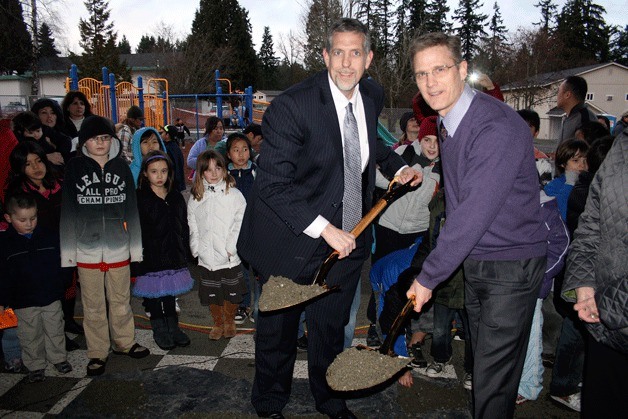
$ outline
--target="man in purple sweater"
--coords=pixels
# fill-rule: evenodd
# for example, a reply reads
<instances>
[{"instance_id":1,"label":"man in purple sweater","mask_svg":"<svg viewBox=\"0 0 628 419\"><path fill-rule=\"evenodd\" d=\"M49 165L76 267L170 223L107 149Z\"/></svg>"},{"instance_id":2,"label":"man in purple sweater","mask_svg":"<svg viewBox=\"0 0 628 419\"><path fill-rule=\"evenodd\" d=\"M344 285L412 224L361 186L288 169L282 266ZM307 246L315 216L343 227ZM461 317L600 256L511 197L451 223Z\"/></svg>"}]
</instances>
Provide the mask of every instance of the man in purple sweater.
<instances>
[{"instance_id":1,"label":"man in purple sweater","mask_svg":"<svg viewBox=\"0 0 628 419\"><path fill-rule=\"evenodd\" d=\"M532 137L526 124L512 108L497 100L474 90L466 84L467 62L462 59L459 38L439 33L430 33L415 39L411 50L415 80L424 99L438 113L439 135L446 203L447 221L439 237L438 245L427 258L420 273L407 293L408 297L415 296L415 310L420 311L438 284L446 280L463 263L465 272L465 303L469 318L471 339L474 355L473 384L474 418L509 418L513 417L518 385L523 366L534 309L546 264L547 231L543 226L538 201L539 187L534 158Z\"/></svg>"}]
</instances>

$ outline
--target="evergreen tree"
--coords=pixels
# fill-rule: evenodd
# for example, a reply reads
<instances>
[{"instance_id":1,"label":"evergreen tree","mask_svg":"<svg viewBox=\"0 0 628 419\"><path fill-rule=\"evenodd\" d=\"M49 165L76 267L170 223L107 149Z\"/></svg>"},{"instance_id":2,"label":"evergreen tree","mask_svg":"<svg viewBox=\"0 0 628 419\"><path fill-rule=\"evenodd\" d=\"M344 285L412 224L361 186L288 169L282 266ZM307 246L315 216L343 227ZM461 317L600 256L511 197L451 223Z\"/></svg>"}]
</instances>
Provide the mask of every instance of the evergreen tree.
<instances>
[{"instance_id":1,"label":"evergreen tree","mask_svg":"<svg viewBox=\"0 0 628 419\"><path fill-rule=\"evenodd\" d=\"M380 69L390 70L389 62L392 58L391 55L393 51L395 42L392 22L391 18L393 14L390 0L371 0L369 8L370 10L370 16L368 22L372 40L372 48L378 57L374 58L381 64Z\"/></svg>"},{"instance_id":2,"label":"evergreen tree","mask_svg":"<svg viewBox=\"0 0 628 419\"><path fill-rule=\"evenodd\" d=\"M424 29L425 33L434 32L443 32L447 33L451 31L452 27L452 23L447 21L447 13L449 13L450 9L447 5L447 0L432 0L427 3L425 13L425 20Z\"/></svg>"},{"instance_id":3,"label":"evergreen tree","mask_svg":"<svg viewBox=\"0 0 628 419\"><path fill-rule=\"evenodd\" d=\"M251 85L255 84L256 70L256 56L252 40L250 23L247 11L240 6L237 0L201 0L199 8L196 13L192 25L192 31L188 39L186 50L196 56L199 49L203 49L208 57L215 53L222 57L229 57L224 61L215 64L215 68L220 69L223 76L231 80L233 87L242 89ZM227 55L222 53L221 49L228 49ZM207 73L207 68L200 70Z\"/></svg>"},{"instance_id":4,"label":"evergreen tree","mask_svg":"<svg viewBox=\"0 0 628 419\"><path fill-rule=\"evenodd\" d=\"M2 52L0 55L0 74L11 74L14 72L21 74L30 68L32 53L32 42L23 15L23 10L19 0L5 0L0 3L0 24L3 29L0 32L0 49Z\"/></svg>"},{"instance_id":5,"label":"evergreen tree","mask_svg":"<svg viewBox=\"0 0 628 419\"><path fill-rule=\"evenodd\" d=\"M507 31L504 25L499 6L495 1L493 8L493 14L490 20L488 37L484 40L483 45L474 64L478 65L482 72L486 73L493 78L497 76L499 71L504 67L509 47L506 36Z\"/></svg>"},{"instance_id":6,"label":"evergreen tree","mask_svg":"<svg viewBox=\"0 0 628 419\"><path fill-rule=\"evenodd\" d=\"M483 6L480 0L460 0L459 7L455 10L453 19L459 22L460 26L455 29L456 34L459 36L461 43L463 58L470 62L478 48L479 42L482 38L487 35L484 29L485 22L488 16L477 11Z\"/></svg>"},{"instance_id":7,"label":"evergreen tree","mask_svg":"<svg viewBox=\"0 0 628 419\"><path fill-rule=\"evenodd\" d=\"M408 24L411 31L412 36L419 34L426 33L426 25L428 18L428 0L407 0L407 8L409 12L409 19Z\"/></svg>"},{"instance_id":8,"label":"evergreen tree","mask_svg":"<svg viewBox=\"0 0 628 419\"><path fill-rule=\"evenodd\" d=\"M60 53L57 49L55 45L53 35L51 30L47 23L42 23L39 29L38 35L39 45L39 57L58 57Z\"/></svg>"},{"instance_id":9,"label":"evergreen tree","mask_svg":"<svg viewBox=\"0 0 628 419\"><path fill-rule=\"evenodd\" d=\"M118 43L117 47L119 54L131 54L131 46L128 40L124 34L122 38Z\"/></svg>"},{"instance_id":10,"label":"evergreen tree","mask_svg":"<svg viewBox=\"0 0 628 419\"><path fill-rule=\"evenodd\" d=\"M109 22L110 13L107 0L86 0L84 3L90 16L86 19L80 19L79 28L81 40L78 44L85 50L81 56L69 55L77 63L81 78L90 77L102 80L102 67L107 67L109 71L115 74L117 81L130 81L130 71L124 62L120 62L116 41L117 35L113 29L113 24Z\"/></svg>"},{"instance_id":11,"label":"evergreen tree","mask_svg":"<svg viewBox=\"0 0 628 419\"><path fill-rule=\"evenodd\" d=\"M342 16L342 9L340 1L336 0L312 0L306 17L305 28L306 41L304 55L304 64L307 71L311 74L321 70L325 68L322 52L325 47L328 37L328 30L334 22Z\"/></svg>"},{"instance_id":12,"label":"evergreen tree","mask_svg":"<svg viewBox=\"0 0 628 419\"><path fill-rule=\"evenodd\" d=\"M606 23L602 15L607 12L603 6L594 3L590 0L568 0L557 17L557 23L555 35L562 43L568 47L564 52L567 60L571 66L579 66L589 64L593 62L603 62L608 60L610 52L609 46L611 33L611 29Z\"/></svg>"},{"instance_id":13,"label":"evergreen tree","mask_svg":"<svg viewBox=\"0 0 628 419\"><path fill-rule=\"evenodd\" d=\"M614 28L614 29L611 41L611 48L610 53L609 60L617 62L625 66L628 66L628 24L623 29L619 28Z\"/></svg>"},{"instance_id":14,"label":"evergreen tree","mask_svg":"<svg viewBox=\"0 0 628 419\"><path fill-rule=\"evenodd\" d=\"M539 25L541 29L548 33L552 29L552 25L556 18L557 10L557 5L553 4L553 0L539 0L539 3L535 4L534 6L540 9L541 15L541 20L533 24Z\"/></svg>"},{"instance_id":15,"label":"evergreen tree","mask_svg":"<svg viewBox=\"0 0 628 419\"><path fill-rule=\"evenodd\" d=\"M259 89L276 89L277 85L277 69L279 65L279 60L275 55L272 36L269 27L265 26L261 45L259 53L260 67L259 65L260 73L258 79Z\"/></svg>"},{"instance_id":16,"label":"evergreen tree","mask_svg":"<svg viewBox=\"0 0 628 419\"><path fill-rule=\"evenodd\" d=\"M157 43L155 38L152 36L146 35L142 35L142 36L138 45L136 49L137 54L154 52L156 48Z\"/></svg>"},{"instance_id":17,"label":"evergreen tree","mask_svg":"<svg viewBox=\"0 0 628 419\"><path fill-rule=\"evenodd\" d=\"M156 40L155 47L154 51L157 52L163 53L167 53L174 52L176 49L175 45L171 40L161 36L158 36Z\"/></svg>"}]
</instances>

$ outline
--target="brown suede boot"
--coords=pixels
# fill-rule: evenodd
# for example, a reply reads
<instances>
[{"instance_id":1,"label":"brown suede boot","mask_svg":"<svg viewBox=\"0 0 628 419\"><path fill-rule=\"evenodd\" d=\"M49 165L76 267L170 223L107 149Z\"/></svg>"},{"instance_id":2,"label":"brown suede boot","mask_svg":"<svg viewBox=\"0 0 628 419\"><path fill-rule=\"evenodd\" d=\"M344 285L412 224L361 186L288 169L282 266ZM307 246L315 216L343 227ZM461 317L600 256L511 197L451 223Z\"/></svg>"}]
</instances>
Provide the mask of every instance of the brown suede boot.
<instances>
[{"instance_id":1,"label":"brown suede boot","mask_svg":"<svg viewBox=\"0 0 628 419\"><path fill-rule=\"evenodd\" d=\"M225 321L224 322L224 338L231 338L235 336L237 331L235 321L235 315L239 306L240 305L229 302L225 300L223 304Z\"/></svg>"},{"instance_id":2,"label":"brown suede boot","mask_svg":"<svg viewBox=\"0 0 628 419\"><path fill-rule=\"evenodd\" d=\"M210 304L210 312L214 322L214 326L209 334L209 339L214 340L219 340L223 336L224 328L224 313L223 306L215 304Z\"/></svg>"}]
</instances>

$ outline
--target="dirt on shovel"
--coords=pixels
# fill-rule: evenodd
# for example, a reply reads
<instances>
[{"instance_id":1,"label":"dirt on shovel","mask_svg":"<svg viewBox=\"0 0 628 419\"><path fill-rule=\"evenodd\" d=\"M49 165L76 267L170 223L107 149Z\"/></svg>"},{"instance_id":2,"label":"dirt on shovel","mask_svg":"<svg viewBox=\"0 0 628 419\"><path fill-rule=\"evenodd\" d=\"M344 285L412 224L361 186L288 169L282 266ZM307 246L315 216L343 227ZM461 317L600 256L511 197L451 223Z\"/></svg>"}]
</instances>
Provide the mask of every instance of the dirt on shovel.
<instances>
[{"instance_id":1,"label":"dirt on shovel","mask_svg":"<svg viewBox=\"0 0 628 419\"><path fill-rule=\"evenodd\" d=\"M353 347L346 350L339 354L329 367L327 371L326 377L328 385L334 390L339 391L355 391L373 387L390 379L401 370L408 366L411 358L399 357L393 357L382 354L378 351Z\"/></svg>"},{"instance_id":2,"label":"dirt on shovel","mask_svg":"<svg viewBox=\"0 0 628 419\"><path fill-rule=\"evenodd\" d=\"M328 288L317 285L303 285L297 284L288 278L280 276L271 276L267 282L263 286L263 291L260 296L259 303L259 310L263 312L268 311L273 311L296 305L314 298L327 292Z\"/></svg>"},{"instance_id":3,"label":"dirt on shovel","mask_svg":"<svg viewBox=\"0 0 628 419\"><path fill-rule=\"evenodd\" d=\"M407 367L411 359L397 356L392 349L395 341L399 334L402 324L406 321L414 306L414 296L406 302L400 313L396 317L384 342L379 350L372 349L362 345L355 348L350 348L339 354L328 368L326 374L327 383L333 389L339 391L349 391L364 390L385 382Z\"/></svg>"}]
</instances>

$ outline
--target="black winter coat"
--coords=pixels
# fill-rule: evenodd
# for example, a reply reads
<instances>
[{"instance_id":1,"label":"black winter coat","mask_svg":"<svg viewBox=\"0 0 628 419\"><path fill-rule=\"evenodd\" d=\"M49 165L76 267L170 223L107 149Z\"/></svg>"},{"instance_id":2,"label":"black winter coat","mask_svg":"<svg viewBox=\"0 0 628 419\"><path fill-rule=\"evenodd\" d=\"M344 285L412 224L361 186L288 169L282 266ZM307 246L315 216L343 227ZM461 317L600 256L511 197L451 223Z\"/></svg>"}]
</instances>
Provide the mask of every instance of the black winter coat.
<instances>
[{"instance_id":1,"label":"black winter coat","mask_svg":"<svg viewBox=\"0 0 628 419\"><path fill-rule=\"evenodd\" d=\"M143 260L139 265L137 274L141 275L151 272L173 269L180 269L186 267L188 262L192 260L191 252L189 246L189 228L187 222L187 205L181 193L173 189L167 196L165 200L158 197L149 186L145 188L137 190L138 209L142 233L143 253Z\"/></svg>"},{"instance_id":2,"label":"black winter coat","mask_svg":"<svg viewBox=\"0 0 628 419\"><path fill-rule=\"evenodd\" d=\"M57 233L37 226L30 239L18 233L11 225L6 232L0 233L0 305L9 306L13 308L42 307L62 298L68 285L61 274L61 269L59 243L59 237Z\"/></svg>"}]
</instances>

